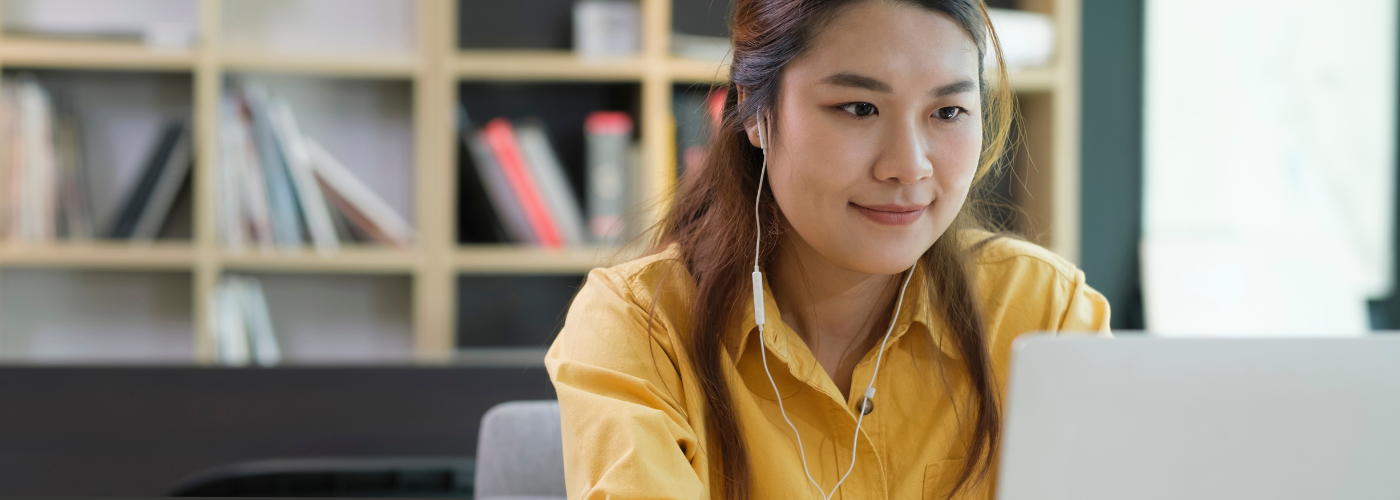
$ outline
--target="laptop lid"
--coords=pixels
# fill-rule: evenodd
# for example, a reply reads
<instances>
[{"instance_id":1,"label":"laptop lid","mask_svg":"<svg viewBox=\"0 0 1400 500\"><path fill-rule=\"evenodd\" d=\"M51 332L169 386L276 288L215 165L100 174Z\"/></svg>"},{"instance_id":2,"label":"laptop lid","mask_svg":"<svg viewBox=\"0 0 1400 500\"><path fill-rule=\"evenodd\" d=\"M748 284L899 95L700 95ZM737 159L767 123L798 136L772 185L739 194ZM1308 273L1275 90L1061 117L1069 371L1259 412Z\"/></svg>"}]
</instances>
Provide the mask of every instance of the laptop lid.
<instances>
[{"instance_id":1,"label":"laptop lid","mask_svg":"<svg viewBox=\"0 0 1400 500\"><path fill-rule=\"evenodd\" d=\"M999 500L1106 499L1400 499L1400 337L1309 339L1168 339L1132 336L1109 339L1034 336L1019 340L1014 349L998 483Z\"/></svg>"}]
</instances>

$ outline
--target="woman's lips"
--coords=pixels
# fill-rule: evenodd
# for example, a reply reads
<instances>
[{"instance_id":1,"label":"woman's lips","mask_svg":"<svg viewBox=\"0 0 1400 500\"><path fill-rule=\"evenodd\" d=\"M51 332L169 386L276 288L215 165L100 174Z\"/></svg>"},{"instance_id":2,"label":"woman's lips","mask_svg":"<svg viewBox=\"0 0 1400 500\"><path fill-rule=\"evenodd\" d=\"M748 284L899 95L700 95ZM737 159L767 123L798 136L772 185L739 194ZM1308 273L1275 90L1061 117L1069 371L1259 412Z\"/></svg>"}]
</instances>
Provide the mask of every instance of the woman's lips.
<instances>
[{"instance_id":1,"label":"woman's lips","mask_svg":"<svg viewBox=\"0 0 1400 500\"><path fill-rule=\"evenodd\" d=\"M875 222L884 225L903 226L912 224L922 216L928 205L917 206L885 205L875 205L867 206L851 203L850 205L863 215Z\"/></svg>"}]
</instances>

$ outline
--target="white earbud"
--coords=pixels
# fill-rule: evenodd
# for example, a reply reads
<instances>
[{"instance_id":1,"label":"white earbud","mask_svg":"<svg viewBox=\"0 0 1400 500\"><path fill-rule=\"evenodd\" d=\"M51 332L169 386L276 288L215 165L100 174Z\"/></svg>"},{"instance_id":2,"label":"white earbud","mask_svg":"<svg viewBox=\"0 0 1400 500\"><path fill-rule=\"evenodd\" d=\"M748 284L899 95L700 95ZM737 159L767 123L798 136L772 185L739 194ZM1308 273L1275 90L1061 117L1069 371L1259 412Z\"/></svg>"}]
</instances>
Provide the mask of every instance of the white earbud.
<instances>
[{"instance_id":1,"label":"white earbud","mask_svg":"<svg viewBox=\"0 0 1400 500\"><path fill-rule=\"evenodd\" d=\"M761 237L762 231L759 208L764 180L766 176L766 134L762 112L757 115L758 137L761 150L764 154L755 202L756 247L752 280L755 322L757 326L763 366L771 385L782 416L794 433L805 473L809 481L820 493L824 500L830 500L854 469L861 424L875 393L874 384L879 371L884 350L897 320L905 291L910 279L917 268L917 263L907 271L896 302L896 308L888 329L881 343L873 373L864 394L851 449L851 463L846 472L832 489L830 493L820 487L811 474L807 463L800 433L786 414L782 399L767 363L766 343L764 337L765 313L764 309L763 278L759 266L759 256L761 252Z\"/></svg>"},{"instance_id":2,"label":"white earbud","mask_svg":"<svg viewBox=\"0 0 1400 500\"><path fill-rule=\"evenodd\" d=\"M766 136L764 122L761 112L757 118L758 134L759 142L761 150L766 154Z\"/></svg>"}]
</instances>

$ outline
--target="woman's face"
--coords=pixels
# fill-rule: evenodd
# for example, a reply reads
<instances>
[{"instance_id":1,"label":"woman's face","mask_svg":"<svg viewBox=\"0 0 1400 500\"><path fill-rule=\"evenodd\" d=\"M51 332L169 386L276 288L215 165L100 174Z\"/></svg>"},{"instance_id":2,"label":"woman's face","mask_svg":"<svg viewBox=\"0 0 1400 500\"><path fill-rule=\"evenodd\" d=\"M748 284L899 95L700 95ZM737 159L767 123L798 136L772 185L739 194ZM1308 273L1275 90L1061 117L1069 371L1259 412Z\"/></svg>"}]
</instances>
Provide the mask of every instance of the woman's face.
<instances>
[{"instance_id":1,"label":"woman's face","mask_svg":"<svg viewBox=\"0 0 1400 500\"><path fill-rule=\"evenodd\" d=\"M910 267L947 229L965 201L978 162L982 139L977 47L961 27L946 16L904 3L867 1L843 9L817 34L808 52L788 63L781 83L775 124L771 113L767 119L769 185L791 229L788 236L838 266L861 273L896 274ZM747 130L752 144L758 146L757 123L751 119Z\"/></svg>"}]
</instances>

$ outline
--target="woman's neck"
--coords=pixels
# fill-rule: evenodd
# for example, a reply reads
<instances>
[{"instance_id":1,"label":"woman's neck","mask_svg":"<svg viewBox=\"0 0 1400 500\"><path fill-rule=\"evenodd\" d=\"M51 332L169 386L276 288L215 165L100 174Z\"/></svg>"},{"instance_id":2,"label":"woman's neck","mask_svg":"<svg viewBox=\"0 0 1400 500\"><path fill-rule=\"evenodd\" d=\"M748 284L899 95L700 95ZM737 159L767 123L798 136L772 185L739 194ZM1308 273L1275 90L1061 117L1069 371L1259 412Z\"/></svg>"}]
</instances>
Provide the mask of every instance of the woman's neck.
<instances>
[{"instance_id":1,"label":"woman's neck","mask_svg":"<svg viewBox=\"0 0 1400 500\"><path fill-rule=\"evenodd\" d=\"M836 265L796 238L791 238L780 247L768 280L784 322L796 331L843 394L849 398L852 374L856 365L865 354L886 320L899 284L899 275L875 275L853 271Z\"/></svg>"}]
</instances>

